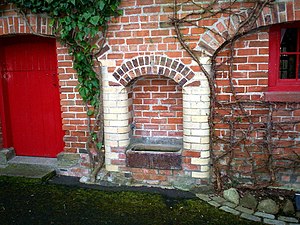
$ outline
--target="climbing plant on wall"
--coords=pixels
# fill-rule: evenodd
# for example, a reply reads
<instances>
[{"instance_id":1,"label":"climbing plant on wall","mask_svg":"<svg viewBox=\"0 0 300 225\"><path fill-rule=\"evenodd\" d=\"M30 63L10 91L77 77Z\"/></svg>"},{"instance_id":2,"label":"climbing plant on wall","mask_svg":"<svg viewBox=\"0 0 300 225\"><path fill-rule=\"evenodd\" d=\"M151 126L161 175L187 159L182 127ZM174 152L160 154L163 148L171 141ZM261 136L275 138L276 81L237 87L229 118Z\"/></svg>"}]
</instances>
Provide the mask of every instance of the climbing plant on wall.
<instances>
[{"instance_id":1,"label":"climbing plant on wall","mask_svg":"<svg viewBox=\"0 0 300 225\"><path fill-rule=\"evenodd\" d=\"M54 33L59 40L69 48L69 52L73 57L73 67L76 69L78 77L78 90L83 100L86 104L87 113L90 121L92 117L96 118L93 129L89 126L90 136L87 145L88 150L96 150L96 156L89 151L94 170L91 177L94 180L103 163L103 152L101 151L102 141L102 129L98 127L101 125L101 102L100 98L101 84L101 71L95 63L96 55L100 53L105 43L105 34L107 29L107 25L113 16L117 16L122 13L118 8L121 0L8 0L7 3L14 3L26 20L25 14L29 11L36 14L41 13L46 13L52 20L51 25L54 29Z\"/></svg>"},{"instance_id":2,"label":"climbing plant on wall","mask_svg":"<svg viewBox=\"0 0 300 225\"><path fill-rule=\"evenodd\" d=\"M226 1L216 0L203 3L191 0L184 1L174 0L173 5L174 16L170 18L181 46L198 65L208 81L210 92L210 113L209 117L210 133L210 144L212 164L216 189L220 191L227 186L247 186L251 188L259 188L276 184L278 173L285 171L299 171L299 165L300 161L299 150L298 132L295 128L300 122L298 118L291 118L287 121L276 118L279 113L296 112L300 106L298 102L274 102L266 101L262 98L247 98L246 94L240 90L235 73L237 60L237 47L243 39L257 32L265 32L268 27L268 23L261 27L257 24L265 9L272 10L278 4L273 0L230 0ZM198 30L200 35L207 34L208 39L220 40L220 45L214 49L202 42L202 51L199 59L199 51L194 47L200 43L194 43ZM182 15L178 12L184 7L192 7L191 13ZM218 25L208 24L209 18L220 18ZM223 32L218 32L217 25L225 26ZM187 28L196 30L194 34L185 32ZM227 93L230 98L221 98L222 93ZM289 142L283 143L289 131ZM238 176L242 177L246 182L239 182ZM203 63L201 57L209 59ZM239 7L243 4L247 4L243 9ZM283 155L284 150L291 153ZM212 41L212 46L217 43ZM208 70L206 64L210 65ZM256 109L259 113L255 114Z\"/></svg>"}]
</instances>

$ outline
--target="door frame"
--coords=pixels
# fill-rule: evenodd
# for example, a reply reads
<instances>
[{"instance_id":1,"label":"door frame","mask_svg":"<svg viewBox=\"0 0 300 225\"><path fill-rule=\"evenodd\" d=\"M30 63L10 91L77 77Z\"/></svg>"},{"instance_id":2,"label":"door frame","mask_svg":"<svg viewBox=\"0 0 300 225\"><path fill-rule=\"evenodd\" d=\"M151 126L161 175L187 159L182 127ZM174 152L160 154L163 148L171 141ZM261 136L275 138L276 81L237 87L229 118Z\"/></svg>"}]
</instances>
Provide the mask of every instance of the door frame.
<instances>
[{"instance_id":1,"label":"door frame","mask_svg":"<svg viewBox=\"0 0 300 225\"><path fill-rule=\"evenodd\" d=\"M8 121L10 121L8 109L5 108L4 97L4 86L3 82L4 76L4 68L0 65L0 107L3 109L1 110L0 111L0 115L2 132L3 148L7 148L12 147L12 141L11 137L8 133L9 126ZM3 55L0 50L0 60L2 59ZM2 40L4 39L0 38L0 49L2 44Z\"/></svg>"},{"instance_id":2,"label":"door frame","mask_svg":"<svg viewBox=\"0 0 300 225\"><path fill-rule=\"evenodd\" d=\"M3 148L7 148L14 147L13 144L13 134L9 131L11 130L11 126L10 122L11 120L10 111L9 107L4 108L9 104L8 99L5 100L5 98L4 94L8 91L4 81L5 71L5 64L4 66L0 65L0 115L2 132ZM60 116L61 136L62 140L60 140L62 143L62 147L61 152L62 152L65 145L63 138L65 134L64 133L62 119L62 115ZM4 35L6 36L0 36L0 50L2 45L3 47L5 43L4 39L9 38L9 36ZM58 70L57 72L58 66L57 51L57 47L55 50L56 54L56 60L55 62L56 66L56 70L55 74L58 75ZM24 36L33 37L33 39L37 35L27 35L19 34L15 36L17 37ZM4 54L0 51L0 63L3 62ZM61 106L60 97L58 97L59 101L59 109ZM57 83L58 86L59 84L59 79L56 75ZM58 96L60 96L60 92L59 90ZM51 37L47 37L53 39L55 39ZM38 157L42 157L40 156L35 156ZM61 110L60 108L60 112L61 114Z\"/></svg>"}]
</instances>

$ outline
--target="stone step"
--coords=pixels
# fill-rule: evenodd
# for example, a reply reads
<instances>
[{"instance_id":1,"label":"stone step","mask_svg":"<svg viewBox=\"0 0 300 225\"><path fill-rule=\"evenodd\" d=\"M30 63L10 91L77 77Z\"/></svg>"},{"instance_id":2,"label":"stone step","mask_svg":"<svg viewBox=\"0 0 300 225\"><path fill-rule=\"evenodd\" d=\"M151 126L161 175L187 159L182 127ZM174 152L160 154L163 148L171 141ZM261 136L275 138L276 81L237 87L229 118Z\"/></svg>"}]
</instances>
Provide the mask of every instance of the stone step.
<instances>
[{"instance_id":1,"label":"stone step","mask_svg":"<svg viewBox=\"0 0 300 225\"><path fill-rule=\"evenodd\" d=\"M32 178L36 178L44 180L47 180L51 178L56 175L57 160L55 159L44 158L34 157L25 157L17 156L10 160L5 167L1 168L0 169L0 175L5 176L14 176Z\"/></svg>"},{"instance_id":2,"label":"stone step","mask_svg":"<svg viewBox=\"0 0 300 225\"><path fill-rule=\"evenodd\" d=\"M57 166L57 159L55 158L50 158L36 157L20 156L16 156L14 157L8 161L8 164L23 164L38 165L42 165L54 168L58 167Z\"/></svg>"},{"instance_id":3,"label":"stone step","mask_svg":"<svg viewBox=\"0 0 300 225\"><path fill-rule=\"evenodd\" d=\"M41 165L23 164L9 164L8 166L4 168L0 168L0 175L3 176L14 176L32 178L36 178L44 180L47 180L51 178L56 175L56 170L53 168L46 166Z\"/></svg>"}]
</instances>

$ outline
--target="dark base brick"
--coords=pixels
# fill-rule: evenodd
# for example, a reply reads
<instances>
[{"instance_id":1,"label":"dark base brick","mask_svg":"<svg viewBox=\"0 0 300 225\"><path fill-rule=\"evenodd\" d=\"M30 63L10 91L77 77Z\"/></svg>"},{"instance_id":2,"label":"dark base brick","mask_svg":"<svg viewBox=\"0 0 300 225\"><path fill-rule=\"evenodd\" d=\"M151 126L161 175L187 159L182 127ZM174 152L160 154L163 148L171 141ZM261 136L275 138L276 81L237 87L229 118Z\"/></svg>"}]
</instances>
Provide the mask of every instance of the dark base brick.
<instances>
[{"instance_id":1,"label":"dark base brick","mask_svg":"<svg viewBox=\"0 0 300 225\"><path fill-rule=\"evenodd\" d=\"M140 168L157 169L181 169L181 154L177 153L155 152L143 152L127 151L126 156L126 162L128 167Z\"/></svg>"}]
</instances>

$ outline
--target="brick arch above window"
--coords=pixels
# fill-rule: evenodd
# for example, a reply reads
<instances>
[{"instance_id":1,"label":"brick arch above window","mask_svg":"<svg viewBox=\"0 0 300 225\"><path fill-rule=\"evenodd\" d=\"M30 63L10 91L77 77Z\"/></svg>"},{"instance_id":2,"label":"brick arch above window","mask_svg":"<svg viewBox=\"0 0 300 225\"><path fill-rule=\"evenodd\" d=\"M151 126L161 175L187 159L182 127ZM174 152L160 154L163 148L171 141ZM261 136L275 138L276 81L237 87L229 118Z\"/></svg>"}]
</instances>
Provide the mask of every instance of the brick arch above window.
<instances>
[{"instance_id":1,"label":"brick arch above window","mask_svg":"<svg viewBox=\"0 0 300 225\"><path fill-rule=\"evenodd\" d=\"M242 9L236 14L234 14L228 17L228 15L223 16L218 19L212 24L206 27L208 28L204 33L200 34L200 38L198 44L194 50L205 53L208 55L213 55L216 50L227 40L234 35L234 34L239 28L239 24L245 20L251 13L251 9L250 11L248 7ZM253 29L261 28L280 23L291 22L295 21L300 20L300 7L295 0L285 0L287 1L275 2L272 7L266 6L257 19Z\"/></svg>"},{"instance_id":2,"label":"brick arch above window","mask_svg":"<svg viewBox=\"0 0 300 225\"><path fill-rule=\"evenodd\" d=\"M110 83L111 86L127 86L139 77L147 75L161 75L170 78L175 81L178 85L183 86L187 85L196 86L196 83L192 82L191 80L195 75L193 71L187 66L178 60L169 58L165 56L156 56L152 55L150 56L139 56L130 60L125 62L113 72L113 77L116 79L117 83L113 82Z\"/></svg>"}]
</instances>

